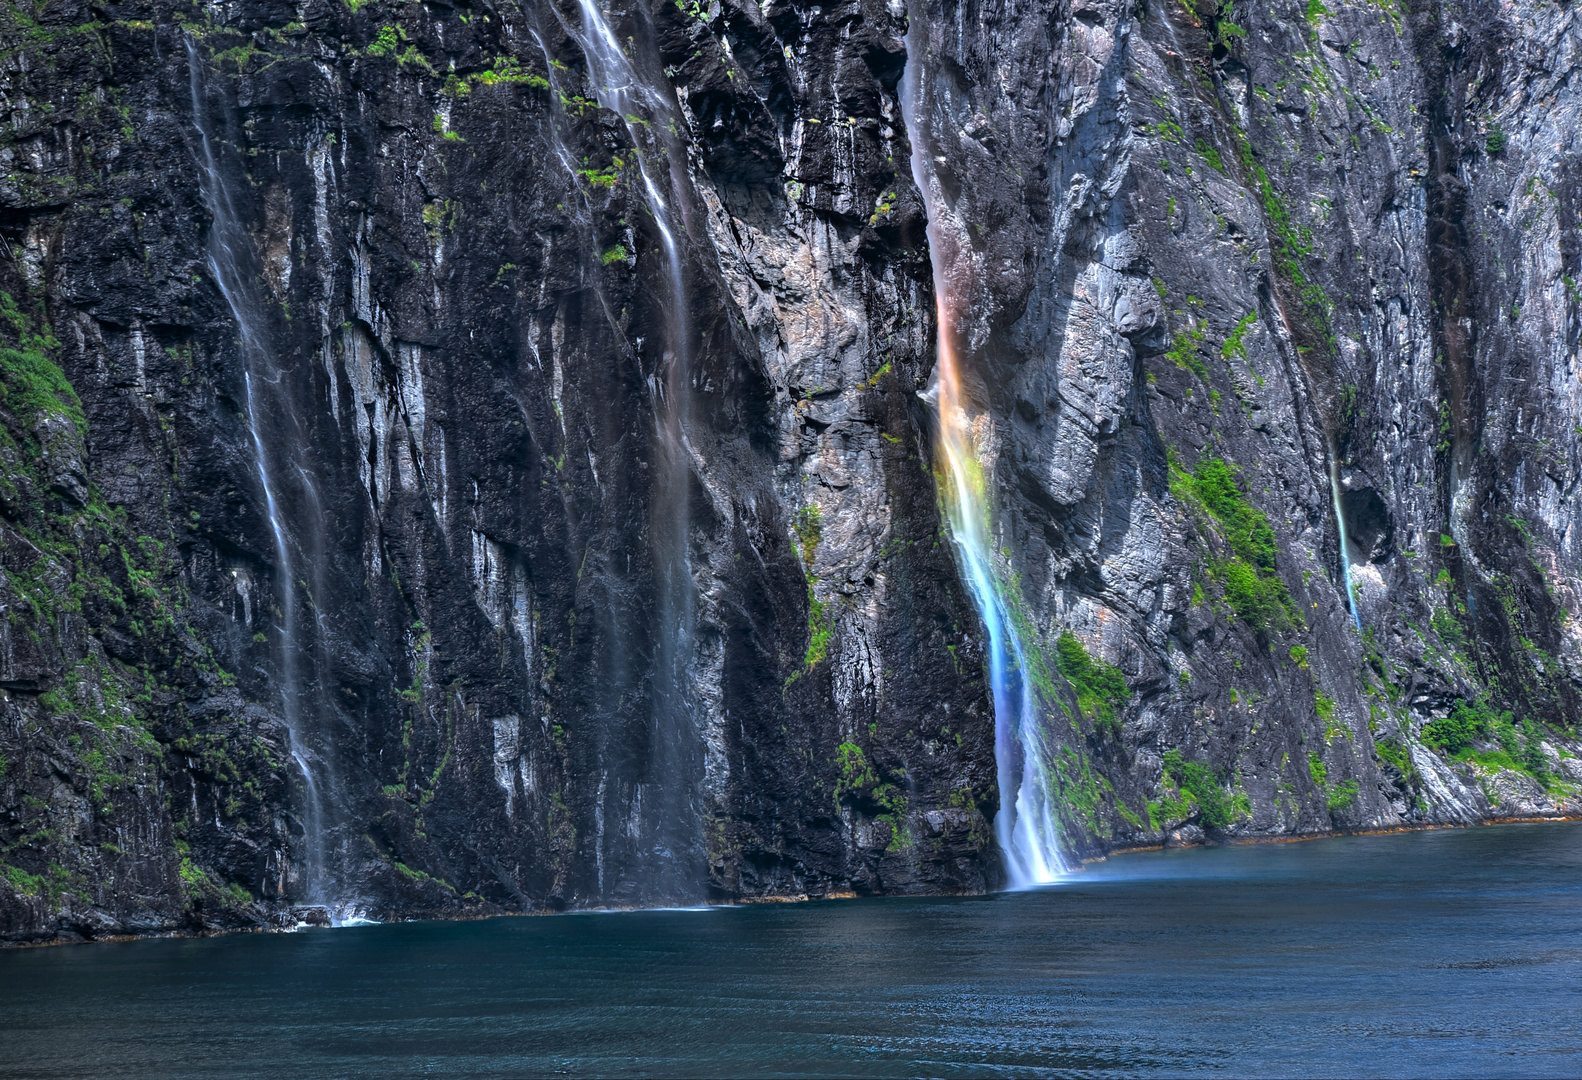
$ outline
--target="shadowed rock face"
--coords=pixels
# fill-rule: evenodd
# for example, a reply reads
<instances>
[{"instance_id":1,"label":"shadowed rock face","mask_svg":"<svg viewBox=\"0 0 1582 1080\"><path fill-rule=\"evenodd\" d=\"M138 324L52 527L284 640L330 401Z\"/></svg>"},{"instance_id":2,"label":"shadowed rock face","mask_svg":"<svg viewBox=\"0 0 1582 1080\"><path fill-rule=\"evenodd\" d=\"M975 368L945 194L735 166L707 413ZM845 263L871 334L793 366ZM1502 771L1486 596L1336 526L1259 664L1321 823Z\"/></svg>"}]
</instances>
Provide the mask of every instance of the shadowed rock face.
<instances>
[{"instance_id":1,"label":"shadowed rock face","mask_svg":"<svg viewBox=\"0 0 1582 1080\"><path fill-rule=\"evenodd\" d=\"M1568 8L1494 5L927 4L927 55L907 57L904 4L628 4L602 9L642 88L630 117L599 107L578 4L82 3L10 5L1 54L0 292L4 292L0 531L0 931L11 941L284 922L783 896L983 890L1001 879L991 823L1001 804L980 621L956 568L934 489L934 283L898 96L906 63L930 64L929 142L973 272L963 360L1004 580L1039 681L1068 857L1139 845L1575 812L1579 540L1573 534L1582 396L1573 370L1582 296L1567 59L1579 40ZM202 130L246 241L239 308L214 270L215 198L204 186ZM678 286L652 206L656 191L677 227ZM1127 690L1095 698L1090 676L1114 666ZM265 493L255 433L275 471Z\"/></svg>"}]
</instances>

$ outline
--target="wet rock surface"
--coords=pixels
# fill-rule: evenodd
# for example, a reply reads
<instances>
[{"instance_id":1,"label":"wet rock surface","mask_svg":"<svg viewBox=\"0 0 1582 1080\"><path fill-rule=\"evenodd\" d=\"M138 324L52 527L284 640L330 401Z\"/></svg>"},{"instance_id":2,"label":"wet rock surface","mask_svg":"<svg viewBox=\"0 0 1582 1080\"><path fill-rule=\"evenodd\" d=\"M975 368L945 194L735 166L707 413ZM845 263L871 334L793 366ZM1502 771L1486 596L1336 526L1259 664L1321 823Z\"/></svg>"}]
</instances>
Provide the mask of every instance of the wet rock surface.
<instances>
[{"instance_id":1,"label":"wet rock surface","mask_svg":"<svg viewBox=\"0 0 1582 1080\"><path fill-rule=\"evenodd\" d=\"M623 117L597 104L578 4L49 2L8 7L0 57L0 315L0 936L16 941L382 918L764 897L983 890L1001 879L991 825L1000 803L982 627L957 570L935 492L932 275L898 96L907 62L929 62L948 92L929 132L974 264L969 374L1003 568L1045 680L1067 852L1576 813L1579 553L1573 530L1582 400L1574 372L1579 326L1573 12L1553 5L1050 3L636 4L605 9L612 34L666 108ZM216 267L216 190L240 222L239 300ZM1126 682L1107 706L1086 695L1079 653ZM656 176L676 225L679 291L646 182ZM664 690L675 642L684 642L684 703ZM908 18L928 21L927 61L906 54Z\"/></svg>"}]
</instances>

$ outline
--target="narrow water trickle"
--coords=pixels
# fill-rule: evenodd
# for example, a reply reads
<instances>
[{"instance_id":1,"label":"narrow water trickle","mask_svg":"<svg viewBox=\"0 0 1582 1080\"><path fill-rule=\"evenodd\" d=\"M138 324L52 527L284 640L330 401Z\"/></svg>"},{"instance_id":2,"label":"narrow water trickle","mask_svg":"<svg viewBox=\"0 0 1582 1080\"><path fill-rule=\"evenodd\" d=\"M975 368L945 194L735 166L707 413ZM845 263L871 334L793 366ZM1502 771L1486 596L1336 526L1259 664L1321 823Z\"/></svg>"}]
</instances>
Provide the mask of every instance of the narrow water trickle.
<instances>
[{"instance_id":1,"label":"narrow water trickle","mask_svg":"<svg viewBox=\"0 0 1582 1080\"><path fill-rule=\"evenodd\" d=\"M643 779L632 795L632 816L643 828L639 890L647 900L690 900L702 891L701 809L696 803L701 741L688 688L696 602L688 540L689 492L693 453L686 439L690 421L692 350L688 291L680 239L685 227L681 198L686 182L677 115L668 90L656 78L647 80L617 38L609 18L595 0L579 0L581 27L567 26L587 58L589 79L599 104L622 119L632 144L643 195L663 247L669 292L663 368L650 382L660 461L649 496L650 552L658 587L655 677L649 719L650 748ZM598 857L603 867L603 836Z\"/></svg>"},{"instance_id":2,"label":"narrow water trickle","mask_svg":"<svg viewBox=\"0 0 1582 1080\"><path fill-rule=\"evenodd\" d=\"M989 479L979 455L980 443L992 436L992 417L968 398L963 381L965 311L972 300L974 269L966 226L955 213L936 168L931 136L934 114L944 106L937 91L926 16L914 7L906 39L907 60L902 82L901 109L912 147L911 169L926 206L938 328L937 353L938 469L940 492L961 571L987 631L989 672L995 712L1000 807L994 829L1012 889L1053 881L1068 869L1059 848L1058 811L1049 783L1044 715L1028 673L1027 649L1012 614L1006 584L996 567L991 535L992 513Z\"/></svg>"},{"instance_id":3,"label":"narrow water trickle","mask_svg":"<svg viewBox=\"0 0 1582 1080\"><path fill-rule=\"evenodd\" d=\"M1336 449L1332 440L1329 449L1329 475L1332 493L1332 501L1337 523L1339 543L1339 555L1348 605L1348 609L1354 624L1360 630L1361 626L1351 568L1350 547L1343 505L1342 493Z\"/></svg>"},{"instance_id":4,"label":"narrow water trickle","mask_svg":"<svg viewBox=\"0 0 1582 1080\"><path fill-rule=\"evenodd\" d=\"M193 121L198 135L197 167L201 195L212 219L208 240L207 265L235 320L243 367L245 417L274 549L273 579L280 616L275 635L281 714L289 736L289 756L300 773L304 789L297 816L302 830L298 867L301 895L292 897L297 902L326 906L337 923L349 909L333 897L334 877L330 840L334 825L333 774L313 748L314 717L309 715L312 695L305 690L311 675L302 671L304 659L312 660L300 626L299 579L319 577L298 563L287 527L281 473L294 467L303 482L298 501L316 512L318 496L302 463L294 459L297 445L289 395L283 384L286 375L267 342L267 322L256 284L256 253L219 160L218 140L204 97L204 67L193 41L186 42Z\"/></svg>"}]
</instances>

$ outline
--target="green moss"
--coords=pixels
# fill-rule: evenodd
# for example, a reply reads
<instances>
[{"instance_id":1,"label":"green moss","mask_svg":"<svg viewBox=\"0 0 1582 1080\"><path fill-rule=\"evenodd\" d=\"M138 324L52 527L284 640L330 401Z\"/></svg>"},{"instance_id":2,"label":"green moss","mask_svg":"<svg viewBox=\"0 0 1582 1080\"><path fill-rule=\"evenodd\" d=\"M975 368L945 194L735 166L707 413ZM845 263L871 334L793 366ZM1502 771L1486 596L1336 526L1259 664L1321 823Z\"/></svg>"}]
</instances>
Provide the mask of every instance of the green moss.
<instances>
[{"instance_id":1,"label":"green moss","mask_svg":"<svg viewBox=\"0 0 1582 1080\"><path fill-rule=\"evenodd\" d=\"M1212 167L1224 174L1226 170L1223 160L1218 150L1201 137L1196 142L1196 149Z\"/></svg>"},{"instance_id":2,"label":"green moss","mask_svg":"<svg viewBox=\"0 0 1582 1080\"><path fill-rule=\"evenodd\" d=\"M1075 692L1079 710L1094 720L1098 728L1119 737L1121 726L1117 713L1130 700L1131 694L1121 670L1091 656L1081 641L1069 631L1062 631L1056 642L1056 667Z\"/></svg>"},{"instance_id":3,"label":"green moss","mask_svg":"<svg viewBox=\"0 0 1582 1080\"><path fill-rule=\"evenodd\" d=\"M1299 645L1290 647L1289 655L1299 668L1305 670L1309 669L1308 658L1309 652L1306 646Z\"/></svg>"},{"instance_id":4,"label":"green moss","mask_svg":"<svg viewBox=\"0 0 1582 1080\"><path fill-rule=\"evenodd\" d=\"M1400 741L1392 737L1388 737L1375 742L1375 750L1380 758L1392 766L1404 777L1410 778L1416 775L1415 767L1412 762L1408 748Z\"/></svg>"},{"instance_id":5,"label":"green moss","mask_svg":"<svg viewBox=\"0 0 1582 1080\"><path fill-rule=\"evenodd\" d=\"M591 187L598 189L612 189L619 180L619 160L616 165L609 169L585 168L577 170L577 175L581 176Z\"/></svg>"},{"instance_id":6,"label":"green moss","mask_svg":"<svg viewBox=\"0 0 1582 1080\"><path fill-rule=\"evenodd\" d=\"M625 262L629 257L627 250L623 245L618 244L604 252L600 257L602 265L608 266L618 262Z\"/></svg>"},{"instance_id":7,"label":"green moss","mask_svg":"<svg viewBox=\"0 0 1582 1080\"><path fill-rule=\"evenodd\" d=\"M814 563L816 552L822 536L822 510L815 504L809 504L798 509L793 519L792 526L801 547L805 565L811 567Z\"/></svg>"},{"instance_id":8,"label":"green moss","mask_svg":"<svg viewBox=\"0 0 1582 1080\"><path fill-rule=\"evenodd\" d=\"M1116 809L1120 816L1135 828L1141 830L1145 824L1142 818L1122 800L1117 798L1115 802Z\"/></svg>"},{"instance_id":9,"label":"green moss","mask_svg":"<svg viewBox=\"0 0 1582 1080\"><path fill-rule=\"evenodd\" d=\"M0 318L9 325L17 340L16 347L0 345L0 374L3 378L0 394L5 403L25 426L30 426L41 416L52 413L63 415L72 422L80 434L86 434L87 424L80 400L61 368L57 365L51 355L59 346L47 323L40 317L37 331L33 320L23 313L9 294L0 293Z\"/></svg>"},{"instance_id":10,"label":"green moss","mask_svg":"<svg viewBox=\"0 0 1582 1080\"><path fill-rule=\"evenodd\" d=\"M545 77L523 70L513 58L502 56L496 59L492 69L470 76L471 80L479 85L490 86L501 84L524 84L532 88L548 90L550 84Z\"/></svg>"},{"instance_id":11,"label":"green moss","mask_svg":"<svg viewBox=\"0 0 1582 1080\"><path fill-rule=\"evenodd\" d=\"M391 865L405 878L413 883L434 885L448 892L456 893L455 887L443 880L435 877L422 870L411 867L400 861L392 861Z\"/></svg>"},{"instance_id":12,"label":"green moss","mask_svg":"<svg viewBox=\"0 0 1582 1080\"><path fill-rule=\"evenodd\" d=\"M1437 719L1424 726L1420 735L1422 743L1429 748L1443 751L1453 755L1477 741L1487 738L1500 726L1510 726L1512 715L1510 711L1498 712L1485 703L1461 700L1447 717Z\"/></svg>"},{"instance_id":13,"label":"green moss","mask_svg":"<svg viewBox=\"0 0 1582 1080\"><path fill-rule=\"evenodd\" d=\"M828 604L817 599L809 587L809 640L804 659L804 669L809 670L828 657L828 647L833 631L833 615Z\"/></svg>"},{"instance_id":14,"label":"green moss","mask_svg":"<svg viewBox=\"0 0 1582 1080\"><path fill-rule=\"evenodd\" d=\"M1343 811L1351 806L1359 793L1359 786L1356 780L1350 780L1337 784L1326 793L1326 807L1332 813Z\"/></svg>"},{"instance_id":15,"label":"green moss","mask_svg":"<svg viewBox=\"0 0 1582 1080\"><path fill-rule=\"evenodd\" d=\"M47 896L47 880L44 876L29 873L15 866L3 865L0 869L0 873L17 893L28 896Z\"/></svg>"},{"instance_id":16,"label":"green moss","mask_svg":"<svg viewBox=\"0 0 1582 1080\"><path fill-rule=\"evenodd\" d=\"M1448 608L1438 608L1430 615L1430 625L1437 635L1448 645L1455 649L1463 648L1466 643L1466 635L1458 619Z\"/></svg>"},{"instance_id":17,"label":"green moss","mask_svg":"<svg viewBox=\"0 0 1582 1080\"><path fill-rule=\"evenodd\" d=\"M1227 600L1235 614L1255 630L1280 629L1296 619L1286 586L1275 571L1276 540L1264 514L1250 504L1240 490L1232 467L1221 459L1203 458L1190 475L1172 462L1172 492L1184 502L1200 507L1217 523L1233 554L1231 558L1214 561L1210 573L1222 585Z\"/></svg>"},{"instance_id":18,"label":"green moss","mask_svg":"<svg viewBox=\"0 0 1582 1080\"><path fill-rule=\"evenodd\" d=\"M1148 821L1151 831L1160 831L1163 826L1175 821L1183 821L1191 816L1193 805L1189 799L1179 796L1168 795L1157 801L1150 801L1147 806Z\"/></svg>"},{"instance_id":19,"label":"green moss","mask_svg":"<svg viewBox=\"0 0 1582 1080\"><path fill-rule=\"evenodd\" d=\"M1240 320L1222 345L1221 354L1223 358L1228 360L1231 356L1236 356L1245 362L1247 358L1244 336L1251 326L1257 322L1258 317L1256 312L1250 312Z\"/></svg>"},{"instance_id":20,"label":"green moss","mask_svg":"<svg viewBox=\"0 0 1582 1080\"><path fill-rule=\"evenodd\" d=\"M377 57L393 57L399 48L401 41L405 39L405 32L394 26L384 26L377 33L374 40L366 50L369 55Z\"/></svg>"},{"instance_id":21,"label":"green moss","mask_svg":"<svg viewBox=\"0 0 1582 1080\"><path fill-rule=\"evenodd\" d=\"M1209 376L1208 368L1199 354L1197 345L1203 340L1203 330L1197 326L1189 326L1176 334L1171 348L1164 355L1178 367L1193 372L1200 379L1206 382Z\"/></svg>"},{"instance_id":22,"label":"green moss","mask_svg":"<svg viewBox=\"0 0 1582 1080\"><path fill-rule=\"evenodd\" d=\"M1185 762L1178 750L1170 750L1163 756L1164 774L1198 807L1200 818L1204 825L1221 830L1251 811L1245 795L1227 795L1209 766L1196 762ZM1155 816L1151 804L1150 809L1151 820Z\"/></svg>"},{"instance_id":23,"label":"green moss","mask_svg":"<svg viewBox=\"0 0 1582 1080\"><path fill-rule=\"evenodd\" d=\"M1254 157L1250 141L1244 133L1238 132L1241 161L1256 186L1265 215L1273 233L1273 253L1278 269L1283 272L1304 303L1314 308L1328 338L1327 321L1330 305L1321 288L1308 280L1302 266L1302 260L1313 253L1312 232L1294 222L1288 209L1275 189L1265 169Z\"/></svg>"},{"instance_id":24,"label":"green moss","mask_svg":"<svg viewBox=\"0 0 1582 1080\"><path fill-rule=\"evenodd\" d=\"M861 799L878 806L879 812L874 818L891 826L891 839L887 849L892 851L911 846L915 842L904 825L909 801L897 785L882 780L867 758L861 747L850 741L839 744L836 751L837 776L833 795L835 812L838 816L847 800Z\"/></svg>"}]
</instances>

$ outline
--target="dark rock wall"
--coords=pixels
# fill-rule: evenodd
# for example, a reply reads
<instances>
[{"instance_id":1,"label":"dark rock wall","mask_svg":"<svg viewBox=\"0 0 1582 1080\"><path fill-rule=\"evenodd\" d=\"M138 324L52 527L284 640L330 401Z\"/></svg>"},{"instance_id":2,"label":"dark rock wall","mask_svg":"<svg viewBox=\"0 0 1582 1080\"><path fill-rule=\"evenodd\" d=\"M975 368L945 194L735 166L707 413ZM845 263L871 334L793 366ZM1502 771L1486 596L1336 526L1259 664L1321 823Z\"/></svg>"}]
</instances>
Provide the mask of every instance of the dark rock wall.
<instances>
[{"instance_id":1,"label":"dark rock wall","mask_svg":"<svg viewBox=\"0 0 1582 1080\"><path fill-rule=\"evenodd\" d=\"M999 803L979 625L942 530L932 470L933 301L922 208L900 112L905 4L659 4L611 9L612 30L673 110L622 118L596 105L577 4L50 2L6 9L0 191L5 396L0 397L0 930L13 939L291 922L305 900L382 917L764 896L980 890L999 878L990 825ZM973 248L972 394L986 411L996 529L1026 631L1058 683L1070 854L1146 844L1574 811L1578 566L1578 255L1571 10L1545 5L1100 3L915 5L946 102L929 133ZM245 285L268 363L249 358L211 260L216 216L199 174L203 130L247 237ZM1237 539L1197 481L1216 460L1273 531L1262 618L1237 594ZM1066 688L1056 644L1065 632L1124 673L1129 693L1112 725ZM1465 702L1514 715L1454 761L1422 729ZM685 286L679 312L638 157L674 200ZM1171 752L1211 773L1228 814L1209 813ZM267 443L289 583L259 473L254 433ZM1341 560L1354 580L1362 631L1349 616ZM677 647L685 700L666 689ZM684 404L686 443L666 433Z\"/></svg>"}]
</instances>

